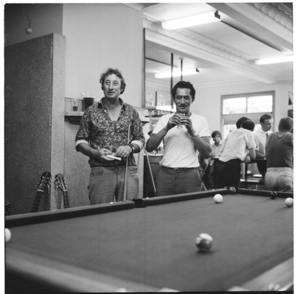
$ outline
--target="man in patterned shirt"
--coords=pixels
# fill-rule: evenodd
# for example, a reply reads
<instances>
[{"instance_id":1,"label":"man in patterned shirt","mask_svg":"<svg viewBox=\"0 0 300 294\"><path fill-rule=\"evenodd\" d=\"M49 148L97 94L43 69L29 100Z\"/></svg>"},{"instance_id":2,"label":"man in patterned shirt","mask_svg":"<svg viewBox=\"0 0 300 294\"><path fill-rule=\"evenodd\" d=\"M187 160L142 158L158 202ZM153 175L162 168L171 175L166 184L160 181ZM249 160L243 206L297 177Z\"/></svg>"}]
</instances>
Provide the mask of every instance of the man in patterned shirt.
<instances>
[{"instance_id":1,"label":"man in patterned shirt","mask_svg":"<svg viewBox=\"0 0 300 294\"><path fill-rule=\"evenodd\" d=\"M91 167L91 171L89 183L89 198L91 204L95 204L108 203L114 201L123 201L125 183L127 179L126 198L134 198L138 197L138 179L136 162L133 153L137 153L141 151L145 142L142 125L138 112L130 105L124 102L118 95L123 94L126 86L125 81L121 73L118 69L110 68L101 75L100 81L104 96L99 102L92 105L83 114L75 140L76 150L89 157L89 163ZM126 163L128 160L128 180L125 176ZM109 157L111 156L118 157L122 160Z\"/></svg>"}]
</instances>

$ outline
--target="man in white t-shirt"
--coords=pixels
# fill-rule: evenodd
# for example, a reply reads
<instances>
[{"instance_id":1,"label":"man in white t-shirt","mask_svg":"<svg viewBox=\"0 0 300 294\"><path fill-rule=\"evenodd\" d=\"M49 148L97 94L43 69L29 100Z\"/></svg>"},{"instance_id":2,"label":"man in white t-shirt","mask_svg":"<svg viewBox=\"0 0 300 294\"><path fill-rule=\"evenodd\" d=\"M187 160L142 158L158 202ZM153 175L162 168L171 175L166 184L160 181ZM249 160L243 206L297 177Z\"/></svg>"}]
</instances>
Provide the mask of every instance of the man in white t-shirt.
<instances>
[{"instance_id":1,"label":"man in white t-shirt","mask_svg":"<svg viewBox=\"0 0 300 294\"><path fill-rule=\"evenodd\" d=\"M146 149L149 153L156 149L163 140L164 150L163 158L160 163L160 168L157 178L157 196L185 193L205 190L205 186L203 185L199 170L199 162L198 158L199 152L205 158L209 157L211 152L210 137L210 133L207 121L203 116L190 113L190 107L195 98L196 91L190 82L180 81L173 88L171 93L173 101L176 106L176 113L162 116L157 123L153 132L147 142Z\"/></svg>"}]
</instances>

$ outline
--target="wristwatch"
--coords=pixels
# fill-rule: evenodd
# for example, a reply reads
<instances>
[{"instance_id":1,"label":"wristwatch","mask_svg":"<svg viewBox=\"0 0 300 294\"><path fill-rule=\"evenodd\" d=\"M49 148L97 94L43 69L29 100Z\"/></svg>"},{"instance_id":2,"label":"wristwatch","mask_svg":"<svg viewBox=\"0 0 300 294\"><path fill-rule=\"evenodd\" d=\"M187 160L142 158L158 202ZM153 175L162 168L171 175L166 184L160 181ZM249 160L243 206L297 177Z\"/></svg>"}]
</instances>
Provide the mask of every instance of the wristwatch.
<instances>
[{"instance_id":1,"label":"wristwatch","mask_svg":"<svg viewBox=\"0 0 300 294\"><path fill-rule=\"evenodd\" d=\"M132 153L135 153L133 152L137 150L136 149L134 145L130 143L131 144L127 144L131 147L132 151Z\"/></svg>"}]
</instances>

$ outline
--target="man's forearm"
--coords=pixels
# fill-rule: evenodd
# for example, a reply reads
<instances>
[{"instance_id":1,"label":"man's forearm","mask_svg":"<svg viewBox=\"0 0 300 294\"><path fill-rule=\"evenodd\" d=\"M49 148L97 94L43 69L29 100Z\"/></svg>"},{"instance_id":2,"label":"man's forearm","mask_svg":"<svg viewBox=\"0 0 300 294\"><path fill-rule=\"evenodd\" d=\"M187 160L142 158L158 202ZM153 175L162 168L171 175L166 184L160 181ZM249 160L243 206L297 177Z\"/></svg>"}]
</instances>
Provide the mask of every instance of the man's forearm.
<instances>
[{"instance_id":1,"label":"man's forearm","mask_svg":"<svg viewBox=\"0 0 300 294\"><path fill-rule=\"evenodd\" d=\"M191 137L197 150L198 150L201 155L203 155L204 158L209 158L211 154L212 149L210 144L209 139L203 138L198 137L200 136L193 136Z\"/></svg>"},{"instance_id":2,"label":"man's forearm","mask_svg":"<svg viewBox=\"0 0 300 294\"><path fill-rule=\"evenodd\" d=\"M77 150L84 154L85 155L89 157L94 157L94 153L96 150L91 147L89 146L91 145L84 143L82 143L77 146Z\"/></svg>"},{"instance_id":3,"label":"man's forearm","mask_svg":"<svg viewBox=\"0 0 300 294\"><path fill-rule=\"evenodd\" d=\"M139 153L140 152L142 148L141 149L139 145L135 143L131 143L130 146L132 149L132 153Z\"/></svg>"},{"instance_id":4,"label":"man's forearm","mask_svg":"<svg viewBox=\"0 0 300 294\"><path fill-rule=\"evenodd\" d=\"M252 160L254 160L256 157L256 153L254 149L252 148L250 149L249 150L249 155Z\"/></svg>"},{"instance_id":5,"label":"man's forearm","mask_svg":"<svg viewBox=\"0 0 300 294\"><path fill-rule=\"evenodd\" d=\"M256 158L260 158L261 159L265 158L265 154L259 151L256 151Z\"/></svg>"},{"instance_id":6,"label":"man's forearm","mask_svg":"<svg viewBox=\"0 0 300 294\"><path fill-rule=\"evenodd\" d=\"M159 146L166 134L167 134L168 130L165 126L159 133L155 134L151 134L151 135L147 142L146 146L146 150L147 152L151 152L159 147Z\"/></svg>"}]
</instances>

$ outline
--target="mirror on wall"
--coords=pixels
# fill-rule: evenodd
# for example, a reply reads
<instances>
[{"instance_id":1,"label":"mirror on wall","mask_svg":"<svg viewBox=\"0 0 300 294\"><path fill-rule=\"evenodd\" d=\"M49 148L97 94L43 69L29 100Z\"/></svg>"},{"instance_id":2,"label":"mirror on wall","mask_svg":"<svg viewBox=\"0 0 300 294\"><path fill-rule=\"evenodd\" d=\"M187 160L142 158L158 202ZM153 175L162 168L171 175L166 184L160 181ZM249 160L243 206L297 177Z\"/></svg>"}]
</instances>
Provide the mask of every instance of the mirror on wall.
<instances>
[{"instance_id":1,"label":"mirror on wall","mask_svg":"<svg viewBox=\"0 0 300 294\"><path fill-rule=\"evenodd\" d=\"M171 49L167 49L157 44L146 41L145 58L145 70L146 74L145 81L145 108L155 108L163 110L170 110L173 108L171 96L171 89L178 81L187 79L192 82L196 82L199 77L200 72L198 67L201 63L179 54L173 53Z\"/></svg>"}]
</instances>

